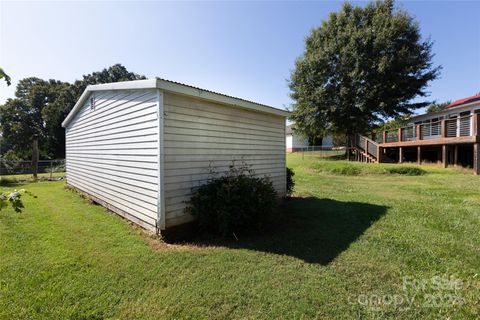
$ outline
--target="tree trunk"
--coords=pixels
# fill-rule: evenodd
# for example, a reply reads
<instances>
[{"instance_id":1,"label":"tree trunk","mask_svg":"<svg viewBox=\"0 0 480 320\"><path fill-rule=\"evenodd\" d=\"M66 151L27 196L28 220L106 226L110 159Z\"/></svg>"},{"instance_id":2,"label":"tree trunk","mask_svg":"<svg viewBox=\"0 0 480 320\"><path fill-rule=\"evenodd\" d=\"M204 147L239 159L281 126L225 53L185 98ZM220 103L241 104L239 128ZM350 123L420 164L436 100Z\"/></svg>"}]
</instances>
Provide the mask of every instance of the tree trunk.
<instances>
[{"instance_id":1,"label":"tree trunk","mask_svg":"<svg viewBox=\"0 0 480 320\"><path fill-rule=\"evenodd\" d=\"M318 145L319 146L323 146L323 136L321 137L319 137L317 141Z\"/></svg>"},{"instance_id":2,"label":"tree trunk","mask_svg":"<svg viewBox=\"0 0 480 320\"><path fill-rule=\"evenodd\" d=\"M310 137L309 139L308 137L308 142L313 146L322 146L323 144L323 137Z\"/></svg>"},{"instance_id":3,"label":"tree trunk","mask_svg":"<svg viewBox=\"0 0 480 320\"><path fill-rule=\"evenodd\" d=\"M351 157L352 138L352 137L350 133L347 133L346 136L346 142L347 140L346 147L346 153L345 155L347 160L350 161Z\"/></svg>"},{"instance_id":4,"label":"tree trunk","mask_svg":"<svg viewBox=\"0 0 480 320\"><path fill-rule=\"evenodd\" d=\"M349 161L351 160L352 152L354 146L355 140L355 133L349 130L346 134L347 144L347 151L346 149L347 158Z\"/></svg>"}]
</instances>

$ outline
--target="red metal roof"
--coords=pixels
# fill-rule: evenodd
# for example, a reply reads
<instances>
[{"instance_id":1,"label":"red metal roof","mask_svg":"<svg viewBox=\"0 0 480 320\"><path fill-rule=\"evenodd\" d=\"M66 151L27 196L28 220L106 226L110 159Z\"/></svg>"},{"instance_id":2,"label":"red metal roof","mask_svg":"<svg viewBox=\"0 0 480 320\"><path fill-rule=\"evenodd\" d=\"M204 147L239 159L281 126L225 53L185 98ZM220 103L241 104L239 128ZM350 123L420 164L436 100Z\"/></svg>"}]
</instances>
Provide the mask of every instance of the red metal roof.
<instances>
[{"instance_id":1,"label":"red metal roof","mask_svg":"<svg viewBox=\"0 0 480 320\"><path fill-rule=\"evenodd\" d=\"M448 105L447 108L450 108L458 106L472 102L476 101L480 101L480 93L469 97L457 100Z\"/></svg>"}]
</instances>

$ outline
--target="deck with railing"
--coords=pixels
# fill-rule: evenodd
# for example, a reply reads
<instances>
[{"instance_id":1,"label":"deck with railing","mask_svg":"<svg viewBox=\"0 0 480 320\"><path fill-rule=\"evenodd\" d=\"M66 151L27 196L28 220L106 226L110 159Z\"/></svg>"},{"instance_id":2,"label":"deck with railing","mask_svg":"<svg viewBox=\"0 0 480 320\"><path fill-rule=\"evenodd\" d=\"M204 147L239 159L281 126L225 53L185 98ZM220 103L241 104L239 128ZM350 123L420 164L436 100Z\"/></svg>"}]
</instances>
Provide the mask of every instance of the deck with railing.
<instances>
[{"instance_id":1,"label":"deck with railing","mask_svg":"<svg viewBox=\"0 0 480 320\"><path fill-rule=\"evenodd\" d=\"M470 143L480 142L479 136L480 114L470 115L447 119L429 123L417 124L396 129L388 130L375 134L374 141L378 143L381 147L395 147L406 146L429 145L443 144Z\"/></svg>"}]
</instances>

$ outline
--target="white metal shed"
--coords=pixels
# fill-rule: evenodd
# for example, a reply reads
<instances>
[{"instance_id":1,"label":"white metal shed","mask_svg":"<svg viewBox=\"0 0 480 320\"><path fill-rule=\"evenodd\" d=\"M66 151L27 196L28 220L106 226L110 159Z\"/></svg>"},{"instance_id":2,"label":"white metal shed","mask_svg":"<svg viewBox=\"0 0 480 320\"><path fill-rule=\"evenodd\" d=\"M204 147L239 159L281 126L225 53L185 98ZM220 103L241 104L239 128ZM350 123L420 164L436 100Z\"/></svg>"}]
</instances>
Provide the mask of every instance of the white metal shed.
<instances>
[{"instance_id":1,"label":"white metal shed","mask_svg":"<svg viewBox=\"0 0 480 320\"><path fill-rule=\"evenodd\" d=\"M219 175L227 171L232 163L244 162L250 165L258 175L269 176L272 180L279 196L284 196L286 191L285 126L287 111L170 81L151 79L88 86L72 110L62 124L66 131L66 158L67 184L79 190L107 208L147 229L158 231L191 221L192 217L184 213L185 206L194 189L207 181L212 175L212 170Z\"/></svg>"}]
</instances>

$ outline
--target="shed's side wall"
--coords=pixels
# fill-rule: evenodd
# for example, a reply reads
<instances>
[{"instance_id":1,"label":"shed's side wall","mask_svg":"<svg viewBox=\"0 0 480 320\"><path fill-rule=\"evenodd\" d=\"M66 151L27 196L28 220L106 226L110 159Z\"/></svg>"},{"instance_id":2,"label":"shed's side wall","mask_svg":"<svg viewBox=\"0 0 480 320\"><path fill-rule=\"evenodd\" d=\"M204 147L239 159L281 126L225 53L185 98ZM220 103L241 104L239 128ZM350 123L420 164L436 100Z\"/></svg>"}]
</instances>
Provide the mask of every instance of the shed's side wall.
<instances>
[{"instance_id":1,"label":"shed's side wall","mask_svg":"<svg viewBox=\"0 0 480 320\"><path fill-rule=\"evenodd\" d=\"M90 195L104 205L149 229L154 229L156 225L159 187L158 182L159 163L158 118L158 96L156 90L119 90L98 92L94 93L95 99L95 108L91 110L89 98L66 129L66 157L67 183L72 186Z\"/></svg>"},{"instance_id":2,"label":"shed's side wall","mask_svg":"<svg viewBox=\"0 0 480 320\"><path fill-rule=\"evenodd\" d=\"M165 92L164 97L164 149L165 155L164 180L166 228L192 220L192 218L184 213L185 203L190 197L194 188L203 184L212 176L211 171L215 172L217 176L227 171L232 162L239 166L243 161L251 166L257 174L262 176L267 175L271 178L280 197L285 194L285 117L261 113Z\"/></svg>"}]
</instances>

